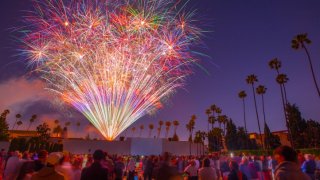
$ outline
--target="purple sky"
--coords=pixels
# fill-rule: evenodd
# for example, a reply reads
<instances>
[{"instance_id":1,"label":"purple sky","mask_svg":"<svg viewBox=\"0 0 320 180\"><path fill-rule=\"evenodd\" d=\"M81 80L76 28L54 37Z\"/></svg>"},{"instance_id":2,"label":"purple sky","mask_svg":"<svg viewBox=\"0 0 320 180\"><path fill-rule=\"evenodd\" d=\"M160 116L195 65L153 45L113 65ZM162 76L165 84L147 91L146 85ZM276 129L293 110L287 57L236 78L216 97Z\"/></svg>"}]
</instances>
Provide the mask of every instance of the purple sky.
<instances>
[{"instance_id":1,"label":"purple sky","mask_svg":"<svg viewBox=\"0 0 320 180\"><path fill-rule=\"evenodd\" d=\"M142 122L146 126L152 122L156 123L160 120L179 120L181 125L178 129L178 133L182 139L186 139L187 135L185 125L192 114L197 114L196 129L206 130L207 120L204 112L211 104L215 104L222 108L222 113L232 118L237 125L243 126L242 103L238 97L238 91L243 90L247 91L247 120L249 132L257 131L254 107L251 89L245 82L246 76L253 73L258 76L259 83L268 87L265 97L266 105L266 119L272 131L285 129L279 86L275 81L275 72L269 69L268 61L275 57L279 58L283 65L281 72L286 73L290 79L287 85L288 98L291 103L295 103L300 108L303 117L307 119L311 118L320 121L320 99L317 95L306 58L304 52L292 50L290 44L292 37L297 34L307 32L313 42L309 48L312 56L317 79L320 84L320 0L314 0L231 0L193 0L188 5L196 8L200 17L201 24L210 25L206 30L211 32L205 34L204 39L205 45L199 50L212 58L200 57L201 65L208 71L209 75L199 68L194 67L194 73L187 81L187 86L176 93L164 107L154 115L143 117L132 125L138 127ZM69 115L50 104L48 97L43 91L39 80L30 81L27 77L28 68L21 57L17 56L18 43L14 42L10 28L22 26L21 21L24 10L30 10L31 3L27 0L8 0L0 2L0 85L0 111L8 107L12 112L8 119L11 124L14 120L14 114L21 113L23 118L26 122L31 114L38 114L40 120L60 119L60 121L76 121L81 120L82 124L77 132L75 126L71 128L80 136L84 136L83 129L88 130L88 123L81 114L74 112ZM261 102L259 96L258 101L260 117L262 121ZM131 136L131 130L126 134ZM147 135L146 129L143 134Z\"/></svg>"}]
</instances>

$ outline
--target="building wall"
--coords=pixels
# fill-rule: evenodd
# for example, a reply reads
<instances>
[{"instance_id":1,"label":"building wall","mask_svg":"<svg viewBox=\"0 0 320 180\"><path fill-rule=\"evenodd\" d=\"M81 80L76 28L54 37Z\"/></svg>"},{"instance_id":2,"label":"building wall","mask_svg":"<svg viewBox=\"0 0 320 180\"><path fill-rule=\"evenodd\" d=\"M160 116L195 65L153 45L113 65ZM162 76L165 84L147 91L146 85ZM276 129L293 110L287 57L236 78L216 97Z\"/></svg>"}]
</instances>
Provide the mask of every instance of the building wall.
<instances>
[{"instance_id":1,"label":"building wall","mask_svg":"<svg viewBox=\"0 0 320 180\"><path fill-rule=\"evenodd\" d=\"M189 142L183 141L176 142L163 139L138 138L137 138L129 138L124 141L113 141L93 140L71 139L67 139L63 140L64 150L74 153L79 154L93 153L97 149L102 149L110 154L135 155L158 155L164 152L169 152L176 155L189 155L190 151L190 146ZM197 144L191 143L191 154L196 155L200 154L200 144L197 151Z\"/></svg>"}]
</instances>

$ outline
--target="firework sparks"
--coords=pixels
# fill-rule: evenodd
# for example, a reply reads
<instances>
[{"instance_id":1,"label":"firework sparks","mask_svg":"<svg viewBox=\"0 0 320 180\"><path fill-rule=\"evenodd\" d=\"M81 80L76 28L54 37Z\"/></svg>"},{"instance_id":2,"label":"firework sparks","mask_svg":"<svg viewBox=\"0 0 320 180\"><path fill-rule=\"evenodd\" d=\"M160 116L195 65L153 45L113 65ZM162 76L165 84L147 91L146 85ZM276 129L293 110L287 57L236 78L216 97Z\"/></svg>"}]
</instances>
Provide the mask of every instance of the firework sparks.
<instances>
[{"instance_id":1,"label":"firework sparks","mask_svg":"<svg viewBox=\"0 0 320 180\"><path fill-rule=\"evenodd\" d=\"M190 47L199 37L200 30L190 24L190 15L180 15L175 12L177 6L169 0L129 0L97 1L75 0L65 3L61 0L49 0L36 3L36 13L26 18L31 27L24 39L25 51L28 55L30 64L35 65L35 70L41 74L41 78L46 81L47 89L57 94L64 102L73 106L85 116L101 133L107 140L112 140L133 123L141 117L161 107L164 100L178 88L183 86L185 77L191 73L190 67L195 60L191 56Z\"/></svg>"}]
</instances>

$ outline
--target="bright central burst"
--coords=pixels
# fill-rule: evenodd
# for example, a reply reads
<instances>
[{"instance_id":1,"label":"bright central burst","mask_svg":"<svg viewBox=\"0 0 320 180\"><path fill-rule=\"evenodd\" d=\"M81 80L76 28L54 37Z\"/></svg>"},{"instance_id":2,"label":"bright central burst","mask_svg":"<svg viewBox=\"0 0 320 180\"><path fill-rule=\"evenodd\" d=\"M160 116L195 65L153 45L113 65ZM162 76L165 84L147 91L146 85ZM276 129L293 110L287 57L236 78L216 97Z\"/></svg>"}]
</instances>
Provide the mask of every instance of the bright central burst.
<instances>
[{"instance_id":1,"label":"bright central burst","mask_svg":"<svg viewBox=\"0 0 320 180\"><path fill-rule=\"evenodd\" d=\"M162 107L163 101L178 88L182 87L185 77L191 73L190 65L195 61L191 55L190 47L199 37L199 29L190 25L190 18L192 14L181 13L183 5L173 3L168 0L84 0L75 0L63 2L63 0L41 0L35 4L36 12L26 18L31 27L24 39L25 51L28 55L30 64L36 67L35 71L41 74L42 79L46 81L47 89L57 94L65 102L73 106L85 116L102 134L107 140L113 140L123 131L141 117Z\"/></svg>"}]
</instances>

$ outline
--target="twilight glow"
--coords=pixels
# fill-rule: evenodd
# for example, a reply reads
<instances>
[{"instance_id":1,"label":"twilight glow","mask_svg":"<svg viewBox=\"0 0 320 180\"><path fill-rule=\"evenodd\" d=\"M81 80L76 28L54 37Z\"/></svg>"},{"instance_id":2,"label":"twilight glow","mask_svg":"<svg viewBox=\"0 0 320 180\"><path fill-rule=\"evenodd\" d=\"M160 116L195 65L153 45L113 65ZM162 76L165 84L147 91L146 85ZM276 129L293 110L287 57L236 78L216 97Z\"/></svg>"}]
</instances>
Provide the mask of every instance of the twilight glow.
<instances>
[{"instance_id":1,"label":"twilight glow","mask_svg":"<svg viewBox=\"0 0 320 180\"><path fill-rule=\"evenodd\" d=\"M191 54L190 46L199 39L200 30L190 24L192 14L181 13L183 5L176 4L168 0L112 0L108 1L102 0L73 0L65 3L61 0L41 0L35 4L36 11L25 18L30 28L23 40L25 45L24 52L28 54L29 63L34 66L36 71L47 84L47 89L53 92L66 103L71 105L83 114L101 133L107 140L113 140L123 131L141 117L162 107L163 102L178 88L182 87L186 76L192 73L190 66L196 61Z\"/></svg>"}]
</instances>

